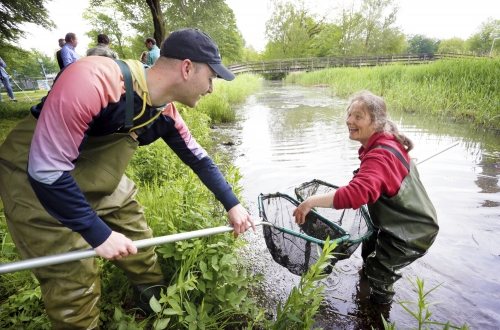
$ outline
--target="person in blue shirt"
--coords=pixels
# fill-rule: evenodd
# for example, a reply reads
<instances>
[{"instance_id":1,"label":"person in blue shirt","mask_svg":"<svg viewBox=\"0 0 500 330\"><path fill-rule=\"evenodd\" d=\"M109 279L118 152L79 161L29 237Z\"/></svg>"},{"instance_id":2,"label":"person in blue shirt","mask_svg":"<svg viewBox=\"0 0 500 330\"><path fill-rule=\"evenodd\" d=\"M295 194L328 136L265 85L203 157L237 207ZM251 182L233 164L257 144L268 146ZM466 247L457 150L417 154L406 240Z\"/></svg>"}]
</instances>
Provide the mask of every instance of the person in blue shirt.
<instances>
[{"instance_id":1,"label":"person in blue shirt","mask_svg":"<svg viewBox=\"0 0 500 330\"><path fill-rule=\"evenodd\" d=\"M146 58L146 63L148 66L152 66L160 56L160 50L156 44L156 40L153 38L148 38L145 40L145 44L149 51L148 52Z\"/></svg>"},{"instance_id":2,"label":"person in blue shirt","mask_svg":"<svg viewBox=\"0 0 500 330\"><path fill-rule=\"evenodd\" d=\"M7 66L6 64L0 56L0 78L6 90L8 95L12 101L16 102L18 100L16 100L10 83L9 76L5 69ZM0 102L1 100L1 93L0 95Z\"/></svg>"},{"instance_id":3,"label":"person in blue shirt","mask_svg":"<svg viewBox=\"0 0 500 330\"><path fill-rule=\"evenodd\" d=\"M65 43L61 50L61 57L63 62L63 66L66 67L72 63L78 60L80 56L76 53L75 49L78 43L77 37L76 37L75 33L66 33L65 39Z\"/></svg>"}]
</instances>

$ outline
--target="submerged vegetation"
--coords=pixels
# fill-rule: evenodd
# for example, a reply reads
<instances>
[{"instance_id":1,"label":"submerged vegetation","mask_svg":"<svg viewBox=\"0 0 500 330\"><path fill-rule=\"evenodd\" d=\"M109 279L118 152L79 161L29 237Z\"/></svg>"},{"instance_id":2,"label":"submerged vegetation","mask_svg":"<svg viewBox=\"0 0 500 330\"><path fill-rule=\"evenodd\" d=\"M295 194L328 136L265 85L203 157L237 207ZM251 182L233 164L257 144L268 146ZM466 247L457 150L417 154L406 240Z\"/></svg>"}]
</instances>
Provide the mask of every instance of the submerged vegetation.
<instances>
[{"instance_id":1,"label":"submerged vegetation","mask_svg":"<svg viewBox=\"0 0 500 330\"><path fill-rule=\"evenodd\" d=\"M289 75L286 79L287 82L311 86L322 84L331 86L332 93L341 97L346 97L360 90L366 89L384 97L390 108L417 113L424 115L430 114L462 121L470 121L487 128L500 129L500 95L498 91L500 84L500 58L474 58L472 59L457 59L441 60L422 65L391 65L366 68L336 68L306 73L297 73Z\"/></svg>"}]
</instances>

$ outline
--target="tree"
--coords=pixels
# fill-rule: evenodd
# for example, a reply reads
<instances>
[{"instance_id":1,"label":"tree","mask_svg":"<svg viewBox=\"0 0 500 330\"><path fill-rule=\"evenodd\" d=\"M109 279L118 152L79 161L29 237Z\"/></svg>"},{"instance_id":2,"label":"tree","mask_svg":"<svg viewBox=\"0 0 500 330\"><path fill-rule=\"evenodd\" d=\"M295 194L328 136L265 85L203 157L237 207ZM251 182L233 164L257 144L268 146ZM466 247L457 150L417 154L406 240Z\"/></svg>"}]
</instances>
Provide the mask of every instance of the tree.
<instances>
[{"instance_id":1,"label":"tree","mask_svg":"<svg viewBox=\"0 0 500 330\"><path fill-rule=\"evenodd\" d=\"M342 32L339 26L329 23L323 23L321 30L311 41L311 51L310 55L316 57L337 56L342 54L340 49L340 45L342 37Z\"/></svg>"},{"instance_id":2,"label":"tree","mask_svg":"<svg viewBox=\"0 0 500 330\"><path fill-rule=\"evenodd\" d=\"M342 55L353 55L357 54L362 53L363 43L362 39L363 33L363 19L362 15L354 10L354 7L349 9L342 9L342 11L339 20L339 25L341 32L342 37L341 38L339 44L340 51Z\"/></svg>"},{"instance_id":3,"label":"tree","mask_svg":"<svg viewBox=\"0 0 500 330\"><path fill-rule=\"evenodd\" d=\"M413 35L408 41L408 52L412 54L420 54L424 53L429 54L435 54L439 46L439 41L437 40L428 38L423 35Z\"/></svg>"},{"instance_id":4,"label":"tree","mask_svg":"<svg viewBox=\"0 0 500 330\"><path fill-rule=\"evenodd\" d=\"M439 46L437 50L438 53L450 53L461 54L465 52L466 50L466 44L464 40L459 38L452 38L450 39L440 40Z\"/></svg>"},{"instance_id":5,"label":"tree","mask_svg":"<svg viewBox=\"0 0 500 330\"><path fill-rule=\"evenodd\" d=\"M359 9L356 8L353 3L350 8L343 8L338 20L338 24L342 32L342 37L340 41L340 47L344 55L368 55L398 53L402 52L405 47L405 38L402 32L397 28L393 26L396 20L398 9L393 3L393 0L363 0Z\"/></svg>"},{"instance_id":6,"label":"tree","mask_svg":"<svg viewBox=\"0 0 500 330\"><path fill-rule=\"evenodd\" d=\"M224 61L231 62L241 59L244 42L243 38L237 27L234 13L224 0L170 0L166 6L167 30L173 31L180 28L189 27L198 28L208 34L218 45Z\"/></svg>"},{"instance_id":7,"label":"tree","mask_svg":"<svg viewBox=\"0 0 500 330\"><path fill-rule=\"evenodd\" d=\"M119 20L127 24L117 25L117 31L136 30L136 36L128 39L124 37L122 47L127 44L129 50L128 54L139 54L144 48L144 39L152 35L160 45L168 32L184 27L193 27L198 28L209 34L218 45L224 61L235 61L240 59L243 46L243 39L237 28L234 13L223 0L172 0L168 1L132 0L92 0L91 7L107 7L120 14ZM158 33L157 23L162 25L161 37ZM126 48L123 53L128 53ZM162 19L164 23L159 23ZM154 30L150 27L154 26Z\"/></svg>"},{"instance_id":8,"label":"tree","mask_svg":"<svg viewBox=\"0 0 500 330\"><path fill-rule=\"evenodd\" d=\"M165 21L162 8L161 9L160 0L145 0L150 10L152 18L154 29L154 37L159 44L165 39L166 34L165 25Z\"/></svg>"},{"instance_id":9,"label":"tree","mask_svg":"<svg viewBox=\"0 0 500 330\"><path fill-rule=\"evenodd\" d=\"M405 43L405 38L402 32L397 28L393 27L396 21L398 9L393 3L393 0L364 0L362 5L361 12L363 19L363 24L364 50L365 54L378 54L399 53L403 50Z\"/></svg>"},{"instance_id":10,"label":"tree","mask_svg":"<svg viewBox=\"0 0 500 330\"><path fill-rule=\"evenodd\" d=\"M491 18L486 21L479 26L479 31L471 36L466 42L468 50L480 55L489 55L490 51L494 51L498 52L500 49L500 40L496 40L494 45L494 38L500 38L500 20Z\"/></svg>"},{"instance_id":11,"label":"tree","mask_svg":"<svg viewBox=\"0 0 500 330\"><path fill-rule=\"evenodd\" d=\"M274 58L294 58L310 56L312 42L321 31L323 26L321 21L317 21L303 8L297 8L291 3L276 2L272 17L266 23L266 35L269 41L264 56L269 59Z\"/></svg>"},{"instance_id":12,"label":"tree","mask_svg":"<svg viewBox=\"0 0 500 330\"><path fill-rule=\"evenodd\" d=\"M110 39L110 48L115 50L120 58L130 58L134 56L125 45L125 38L122 31L123 27L120 26L122 15L116 11L110 10L109 15L103 12L99 12L94 8L90 7L83 14L84 19L90 22L94 28L87 32L86 35L92 40L96 41L98 35L102 33L107 35Z\"/></svg>"},{"instance_id":13,"label":"tree","mask_svg":"<svg viewBox=\"0 0 500 330\"><path fill-rule=\"evenodd\" d=\"M21 1L9 0L0 0L0 34L2 37L0 40L0 44L3 44L7 41L16 41L26 33L19 26L25 23L32 23L48 29L55 27L55 25L49 18L47 10L44 6L45 0L25 0Z\"/></svg>"}]
</instances>

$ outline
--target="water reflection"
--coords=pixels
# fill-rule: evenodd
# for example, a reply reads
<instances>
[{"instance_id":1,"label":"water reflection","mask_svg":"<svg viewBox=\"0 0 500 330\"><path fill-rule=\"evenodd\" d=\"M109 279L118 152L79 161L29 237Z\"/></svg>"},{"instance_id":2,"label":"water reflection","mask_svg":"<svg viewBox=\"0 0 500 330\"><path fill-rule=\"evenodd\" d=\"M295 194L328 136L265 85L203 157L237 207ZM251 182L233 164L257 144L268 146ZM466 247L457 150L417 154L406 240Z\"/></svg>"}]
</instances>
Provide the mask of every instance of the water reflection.
<instances>
[{"instance_id":1,"label":"water reflection","mask_svg":"<svg viewBox=\"0 0 500 330\"><path fill-rule=\"evenodd\" d=\"M427 289L442 285L431 294L430 300L442 302L432 307L434 319L450 321L455 324L468 323L472 328L495 329L500 327L500 241L497 236L500 231L500 137L466 125L420 115L413 115L391 112L391 118L399 125L400 129L416 143L410 157L422 160L457 142L457 146L418 165L421 178L437 210L441 231L428 254L403 270L403 276L410 279L423 278ZM360 143L349 140L344 120L347 101L331 97L327 88L308 88L270 83L263 91L249 98L238 112L238 128L231 133L236 142L234 153L243 177L244 196L254 215L258 214L256 204L258 194L279 191L293 196L293 187L315 178L339 185L347 184L359 163L357 152ZM328 290L325 305L318 318L318 324L327 329L360 329L372 324L372 312L363 301L363 290L358 273L362 263L358 251L349 259L337 263L338 271L327 279ZM297 278L269 260L257 236L253 250L257 252L257 258L265 261L257 268L270 279L270 288L280 286L279 298L268 292L270 299L283 300L291 287L297 282ZM415 321L397 304L393 304L391 310L386 312L392 322L396 322L399 328L415 327ZM401 279L395 286L397 300L415 300L417 296L409 279Z\"/></svg>"}]
</instances>

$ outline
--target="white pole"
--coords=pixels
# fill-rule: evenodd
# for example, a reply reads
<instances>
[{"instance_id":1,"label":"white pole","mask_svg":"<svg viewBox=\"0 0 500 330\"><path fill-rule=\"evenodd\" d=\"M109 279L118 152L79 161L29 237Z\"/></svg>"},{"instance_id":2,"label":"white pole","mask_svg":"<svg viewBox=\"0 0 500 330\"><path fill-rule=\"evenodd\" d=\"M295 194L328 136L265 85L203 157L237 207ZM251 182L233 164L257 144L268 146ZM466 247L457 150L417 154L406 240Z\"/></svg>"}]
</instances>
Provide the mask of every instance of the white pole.
<instances>
[{"instance_id":1,"label":"white pole","mask_svg":"<svg viewBox=\"0 0 500 330\"><path fill-rule=\"evenodd\" d=\"M48 256L34 258L10 263L0 264L0 274L13 272L63 263L89 258L97 256L96 252L92 249L82 250ZM169 235L134 241L134 245L139 249L156 245L160 245L184 240L208 236L233 231L233 227L229 226L220 226L218 227L209 228L188 232L186 232ZM263 222L256 222L255 226L261 225Z\"/></svg>"}]
</instances>

